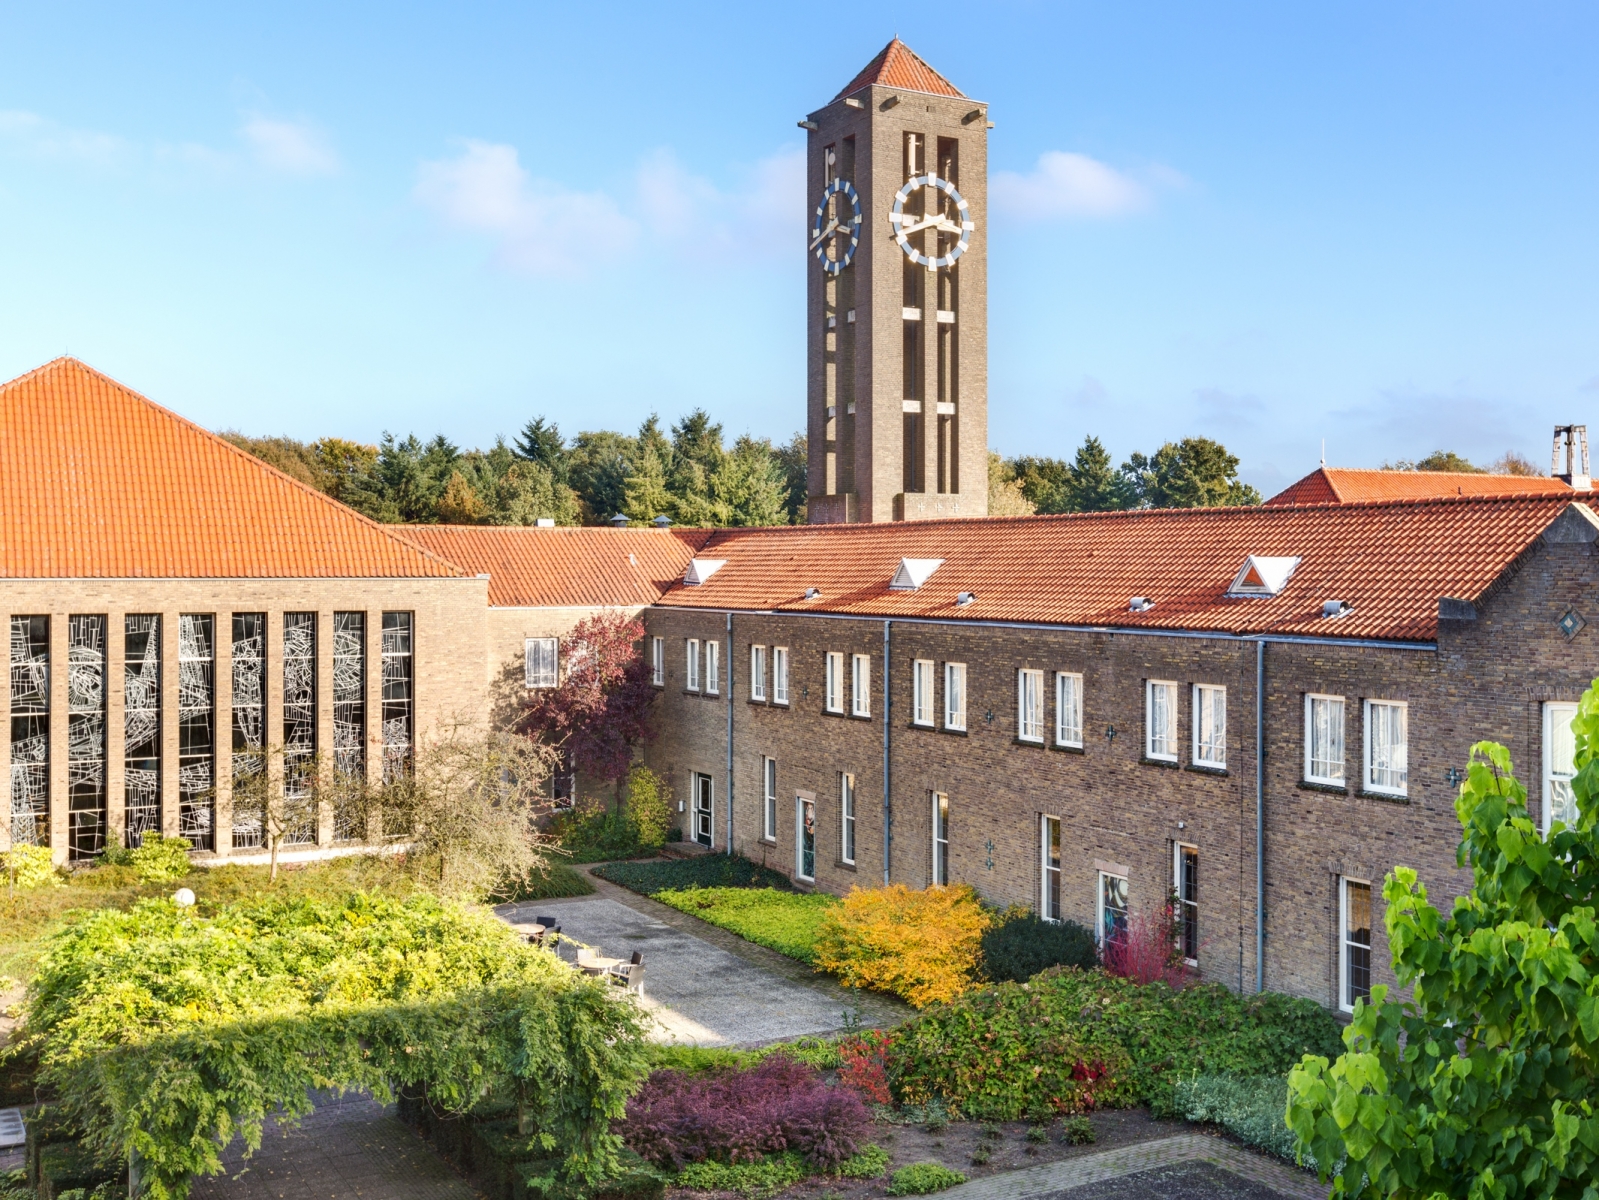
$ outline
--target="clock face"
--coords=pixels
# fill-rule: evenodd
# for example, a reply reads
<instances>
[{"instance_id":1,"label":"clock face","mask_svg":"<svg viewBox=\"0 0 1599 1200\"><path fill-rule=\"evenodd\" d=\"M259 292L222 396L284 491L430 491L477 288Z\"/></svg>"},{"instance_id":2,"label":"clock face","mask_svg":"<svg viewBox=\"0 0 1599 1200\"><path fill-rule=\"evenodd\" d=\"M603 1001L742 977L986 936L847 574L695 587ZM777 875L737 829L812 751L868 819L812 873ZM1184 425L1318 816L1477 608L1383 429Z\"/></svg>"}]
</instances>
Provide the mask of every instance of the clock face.
<instances>
[{"instance_id":1,"label":"clock face","mask_svg":"<svg viewBox=\"0 0 1599 1200\"><path fill-rule=\"evenodd\" d=\"M896 194L889 218L898 244L912 261L931 270L952 265L967 249L975 224L970 215L968 203L950 181L928 173L911 178ZM922 231L929 231L936 237L941 234L953 240L938 239L930 246L919 247L909 240ZM905 211L918 189L926 189L923 215ZM943 250L937 254L924 253L925 248Z\"/></svg>"},{"instance_id":2,"label":"clock face","mask_svg":"<svg viewBox=\"0 0 1599 1200\"><path fill-rule=\"evenodd\" d=\"M814 215L810 247L826 273L837 276L851 262L859 240L862 212L858 194L848 181L835 177L824 190Z\"/></svg>"}]
</instances>

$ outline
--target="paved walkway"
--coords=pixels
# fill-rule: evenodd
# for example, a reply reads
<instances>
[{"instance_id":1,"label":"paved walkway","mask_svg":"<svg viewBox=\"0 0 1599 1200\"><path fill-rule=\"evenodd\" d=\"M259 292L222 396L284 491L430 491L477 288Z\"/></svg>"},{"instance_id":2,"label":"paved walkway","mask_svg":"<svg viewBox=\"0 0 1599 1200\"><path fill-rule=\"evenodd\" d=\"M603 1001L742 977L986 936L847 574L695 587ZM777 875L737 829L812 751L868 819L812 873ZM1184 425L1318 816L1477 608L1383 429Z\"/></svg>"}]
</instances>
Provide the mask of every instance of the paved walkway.
<instances>
[{"instance_id":1,"label":"paved walkway","mask_svg":"<svg viewBox=\"0 0 1599 1200\"><path fill-rule=\"evenodd\" d=\"M851 1011L866 1024L885 1025L904 1020L911 1010L891 999L857 995L797 962L644 897L595 879L599 891L593 896L553 901L532 901L502 906L495 910L513 926L527 927L540 915L556 916L565 937L574 938L610 957L627 958L639 950L645 967L644 1004L656 1020L655 1040L710 1046L749 1046L842 1029Z\"/></svg>"},{"instance_id":2,"label":"paved walkway","mask_svg":"<svg viewBox=\"0 0 1599 1200\"><path fill-rule=\"evenodd\" d=\"M1286 1164L1210 1135L1185 1134L986 1177L942 1192L940 1200L1038 1200L1055 1197L1071 1200L1126 1198L1133 1200L1226 1197L1259 1200L1282 1197L1292 1200L1326 1200L1328 1189L1319 1187L1314 1178Z\"/></svg>"}]
</instances>

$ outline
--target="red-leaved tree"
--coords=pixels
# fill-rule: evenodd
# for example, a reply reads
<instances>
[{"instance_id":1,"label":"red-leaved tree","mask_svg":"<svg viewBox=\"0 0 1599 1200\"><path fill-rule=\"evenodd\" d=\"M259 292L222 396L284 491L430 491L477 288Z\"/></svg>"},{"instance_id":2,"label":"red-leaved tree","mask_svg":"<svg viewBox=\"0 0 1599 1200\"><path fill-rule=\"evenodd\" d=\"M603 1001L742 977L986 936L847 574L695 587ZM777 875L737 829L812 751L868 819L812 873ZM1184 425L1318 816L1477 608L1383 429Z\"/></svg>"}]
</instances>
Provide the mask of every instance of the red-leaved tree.
<instances>
[{"instance_id":1,"label":"red-leaved tree","mask_svg":"<svg viewBox=\"0 0 1599 1200\"><path fill-rule=\"evenodd\" d=\"M647 715L654 694L649 667L641 651L645 629L641 622L616 614L604 614L582 620L562 642L562 676L557 687L535 691L518 722L519 731L562 752L574 770L596 779L617 782L627 775L636 745L655 736Z\"/></svg>"}]
</instances>

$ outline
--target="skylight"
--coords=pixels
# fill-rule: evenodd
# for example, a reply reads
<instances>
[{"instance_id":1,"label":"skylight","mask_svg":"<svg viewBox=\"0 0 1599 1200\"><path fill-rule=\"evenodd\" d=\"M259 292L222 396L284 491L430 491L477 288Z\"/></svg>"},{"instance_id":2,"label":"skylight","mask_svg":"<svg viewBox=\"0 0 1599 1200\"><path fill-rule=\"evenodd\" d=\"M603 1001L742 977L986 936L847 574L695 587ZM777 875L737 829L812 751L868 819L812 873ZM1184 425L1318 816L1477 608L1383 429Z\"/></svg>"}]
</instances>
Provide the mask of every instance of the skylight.
<instances>
[{"instance_id":1,"label":"skylight","mask_svg":"<svg viewBox=\"0 0 1599 1200\"><path fill-rule=\"evenodd\" d=\"M1228 596L1273 597L1280 593L1290 579L1301 560L1299 556L1261 556L1251 555L1245 561L1228 591Z\"/></svg>"},{"instance_id":2,"label":"skylight","mask_svg":"<svg viewBox=\"0 0 1599 1200\"><path fill-rule=\"evenodd\" d=\"M920 588L945 561L941 559L927 559L903 558L889 586L895 590L914 590Z\"/></svg>"},{"instance_id":3,"label":"skylight","mask_svg":"<svg viewBox=\"0 0 1599 1200\"><path fill-rule=\"evenodd\" d=\"M697 586L706 583L719 569L725 565L727 560L695 558L691 560L685 574L683 582L689 586Z\"/></svg>"}]
</instances>

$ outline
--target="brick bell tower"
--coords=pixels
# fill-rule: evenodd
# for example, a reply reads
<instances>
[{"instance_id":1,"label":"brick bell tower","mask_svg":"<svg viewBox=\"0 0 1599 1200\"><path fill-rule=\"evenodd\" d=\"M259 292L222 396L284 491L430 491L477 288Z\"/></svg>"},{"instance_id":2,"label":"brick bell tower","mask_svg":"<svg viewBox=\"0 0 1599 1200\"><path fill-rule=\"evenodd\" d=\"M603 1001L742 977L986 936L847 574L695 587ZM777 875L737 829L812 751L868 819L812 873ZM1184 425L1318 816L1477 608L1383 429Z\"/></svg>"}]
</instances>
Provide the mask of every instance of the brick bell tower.
<instances>
[{"instance_id":1,"label":"brick bell tower","mask_svg":"<svg viewBox=\"0 0 1599 1200\"><path fill-rule=\"evenodd\" d=\"M799 124L809 131L807 179L812 219L807 238L809 521L813 524L987 515L986 359L986 171L987 105L970 100L896 38L828 104Z\"/></svg>"}]
</instances>

